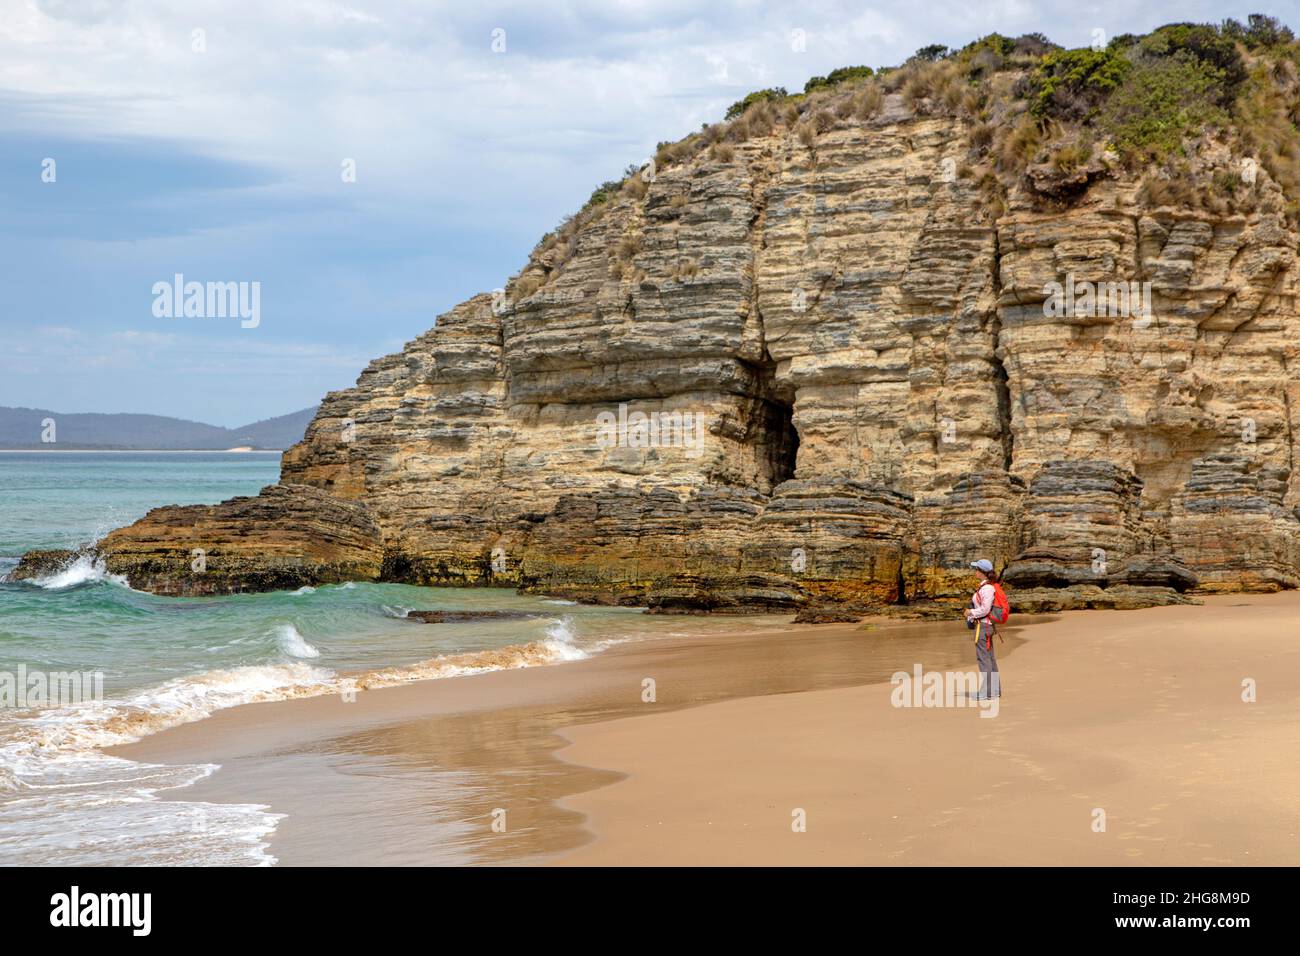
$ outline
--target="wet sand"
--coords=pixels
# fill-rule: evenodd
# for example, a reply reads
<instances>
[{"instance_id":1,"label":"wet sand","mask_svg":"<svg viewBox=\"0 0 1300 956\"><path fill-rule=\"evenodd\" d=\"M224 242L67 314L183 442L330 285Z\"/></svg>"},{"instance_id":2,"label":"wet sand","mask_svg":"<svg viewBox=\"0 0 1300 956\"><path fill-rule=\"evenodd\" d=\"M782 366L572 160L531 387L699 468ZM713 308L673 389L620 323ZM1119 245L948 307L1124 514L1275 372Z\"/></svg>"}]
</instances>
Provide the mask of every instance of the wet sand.
<instances>
[{"instance_id":1,"label":"wet sand","mask_svg":"<svg viewBox=\"0 0 1300 956\"><path fill-rule=\"evenodd\" d=\"M1294 758L1300 735L1300 594L1215 597L1202 607L1075 612L1011 631L1000 649L1006 694L995 718L974 707L895 708L887 681L894 671L971 669L970 635L957 623L792 626L781 620L751 633L623 644L587 661L431 681L359 693L354 703L327 697L242 706L112 751L135 760L221 764L221 769L199 785L172 792L176 800L261 803L285 815L269 847L282 864L416 864L471 863L651 864L1300 863L1300 774ZM1241 702L1241 680L1259 681L1258 703ZM1092 832L1095 807L1106 811L1106 832ZM806 813L806 833L791 830L796 810ZM654 702L645 700L645 679L654 679Z\"/></svg>"},{"instance_id":2,"label":"wet sand","mask_svg":"<svg viewBox=\"0 0 1300 956\"><path fill-rule=\"evenodd\" d=\"M967 652L960 625L910 624L795 626L774 617L769 628L705 637L658 639L619 645L585 661L426 681L358 693L351 704L334 695L240 706L109 751L139 761L220 764L221 770L198 785L170 792L173 800L261 803L286 816L271 841L270 851L282 864L337 864L523 862L574 848L592 839L581 814L557 805L560 798L617 781L621 774L562 761L554 753L567 742L556 732L569 726L759 695L786 694L879 681L916 660L961 662ZM505 809L505 833L492 830L493 810ZM654 679L654 701L645 700L645 679ZM690 632L690 619L682 619L681 631Z\"/></svg>"}]
</instances>

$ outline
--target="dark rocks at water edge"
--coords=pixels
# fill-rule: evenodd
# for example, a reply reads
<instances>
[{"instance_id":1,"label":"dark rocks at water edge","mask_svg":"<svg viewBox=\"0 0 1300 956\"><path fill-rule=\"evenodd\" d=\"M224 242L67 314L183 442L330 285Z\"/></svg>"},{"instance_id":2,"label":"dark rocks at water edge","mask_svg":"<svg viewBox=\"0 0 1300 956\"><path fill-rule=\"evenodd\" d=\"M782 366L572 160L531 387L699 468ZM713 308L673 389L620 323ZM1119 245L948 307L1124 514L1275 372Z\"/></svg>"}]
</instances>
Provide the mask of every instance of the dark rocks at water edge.
<instances>
[{"instance_id":1,"label":"dark rocks at water edge","mask_svg":"<svg viewBox=\"0 0 1300 956\"><path fill-rule=\"evenodd\" d=\"M855 611L848 609L820 608L807 608L799 610L792 623L801 624L857 623L861 620L865 612Z\"/></svg>"},{"instance_id":2,"label":"dark rocks at water edge","mask_svg":"<svg viewBox=\"0 0 1300 956\"><path fill-rule=\"evenodd\" d=\"M467 623L487 621L507 621L537 619L542 615L519 611L497 610L469 610L453 611L431 610L414 610L407 613L405 619L429 624L446 623Z\"/></svg>"},{"instance_id":3,"label":"dark rocks at water edge","mask_svg":"<svg viewBox=\"0 0 1300 956\"><path fill-rule=\"evenodd\" d=\"M39 579L49 577L62 571L77 558L78 552L66 549L28 550L22 557L15 568L7 576L9 580L17 581Z\"/></svg>"},{"instance_id":4,"label":"dark rocks at water edge","mask_svg":"<svg viewBox=\"0 0 1300 956\"><path fill-rule=\"evenodd\" d=\"M301 587L378 579L383 556L375 523L363 505L340 499L311 487L280 484L264 488L258 496L235 498L217 505L166 506L152 510L128 529L116 530L85 551L30 551L11 575L16 580L46 577L84 554L102 562L106 572L124 576L132 588L170 596L210 595L297 589Z\"/></svg>"}]
</instances>

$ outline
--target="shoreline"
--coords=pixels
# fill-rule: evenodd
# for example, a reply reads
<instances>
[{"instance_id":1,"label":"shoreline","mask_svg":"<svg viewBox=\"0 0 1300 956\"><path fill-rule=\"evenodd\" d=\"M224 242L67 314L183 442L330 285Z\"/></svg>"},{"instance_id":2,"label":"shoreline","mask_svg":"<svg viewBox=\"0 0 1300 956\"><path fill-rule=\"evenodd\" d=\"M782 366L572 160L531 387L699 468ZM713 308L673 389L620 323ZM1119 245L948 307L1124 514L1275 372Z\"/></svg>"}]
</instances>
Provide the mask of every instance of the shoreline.
<instances>
[{"instance_id":1,"label":"shoreline","mask_svg":"<svg viewBox=\"0 0 1300 956\"><path fill-rule=\"evenodd\" d=\"M222 768L195 786L169 792L168 799L265 804L285 816L268 849L282 864L462 863L649 864L1279 864L1300 862L1300 773L1286 759L1300 731L1300 651L1286 637L1300 624L1300 593L1213 596L1203 604L1124 611L1072 611L1012 632L1000 648L1007 698L991 721L969 708L895 708L888 674L922 662L927 670L974 667L961 626L875 621L857 625L788 625L723 636L668 638L618 645L584 661L425 681L363 692L352 705L330 696L243 705L106 752L131 759L165 763L217 763ZM1241 702L1239 680L1252 674L1261 684L1257 703ZM807 833L791 832L792 811L807 812ZM646 676L656 679L657 701L642 702ZM1091 830L1096 808L1109 814L1105 833ZM491 828L498 810L505 832Z\"/></svg>"},{"instance_id":2,"label":"shoreline","mask_svg":"<svg viewBox=\"0 0 1300 956\"><path fill-rule=\"evenodd\" d=\"M558 805L559 797L608 782L612 776L597 769L571 766L553 757L565 741L555 732L573 723L612 718L651 709L662 712L736 697L795 692L888 678L891 669L913 659L918 645L930 656L948 656L952 641L937 636L933 624L885 622L853 625L792 625L775 616L771 625L730 632L637 640L614 645L584 660L419 681L361 691L347 704L336 694L239 705L104 751L108 755L151 763L220 765L221 769L195 785L163 794L163 799L262 804L287 816L271 839L269 853L283 864L525 862L568 850L589 839L578 816ZM353 804L392 806L401 822L365 820ZM493 839L490 814L502 803L509 812L511 829L503 838ZM657 679L657 700L645 703L643 683L648 674ZM423 838L431 849L412 855L408 845ZM759 666L736 668L747 659Z\"/></svg>"}]
</instances>

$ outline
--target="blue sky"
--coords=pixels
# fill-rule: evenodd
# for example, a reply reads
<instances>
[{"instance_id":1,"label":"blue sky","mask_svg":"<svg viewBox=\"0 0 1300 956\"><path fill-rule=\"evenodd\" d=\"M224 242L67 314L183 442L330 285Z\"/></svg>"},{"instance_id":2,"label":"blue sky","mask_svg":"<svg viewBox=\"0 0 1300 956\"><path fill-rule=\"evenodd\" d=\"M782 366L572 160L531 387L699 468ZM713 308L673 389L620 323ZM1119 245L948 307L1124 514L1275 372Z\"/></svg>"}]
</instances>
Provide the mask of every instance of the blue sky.
<instances>
[{"instance_id":1,"label":"blue sky","mask_svg":"<svg viewBox=\"0 0 1300 956\"><path fill-rule=\"evenodd\" d=\"M1066 46L1087 46L1096 28L1111 36L1181 20L1215 21L1262 10L1300 27L1295 5L1224 2L934 2L925 4L710 2L437 3L426 0L187 0L0 0L0 386L0 405L167 414L230 426L295 410L353 382L364 364L432 327L437 314L517 272L539 236L581 205L596 184L649 157L658 141L686 135L752 89L776 85L798 90L808 77L843 65L893 65L929 42L958 46L984 34L1039 32ZM177 273L191 280L261 283L261 322L243 329L237 319L154 317L152 287ZM343 161L356 161L356 182L342 181ZM42 182L44 159L55 159L55 182ZM504 30L505 50L493 52L494 30ZM802 51L790 41L796 29L807 37Z\"/></svg>"}]
</instances>

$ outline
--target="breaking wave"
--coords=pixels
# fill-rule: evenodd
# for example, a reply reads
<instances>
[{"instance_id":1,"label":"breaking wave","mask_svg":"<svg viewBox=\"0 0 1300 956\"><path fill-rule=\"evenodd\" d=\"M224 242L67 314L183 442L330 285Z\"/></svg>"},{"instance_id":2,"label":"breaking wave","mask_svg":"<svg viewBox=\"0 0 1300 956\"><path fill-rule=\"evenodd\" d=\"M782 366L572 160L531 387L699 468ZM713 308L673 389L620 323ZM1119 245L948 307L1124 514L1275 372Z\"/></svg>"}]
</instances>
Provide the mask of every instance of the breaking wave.
<instances>
[{"instance_id":1,"label":"breaking wave","mask_svg":"<svg viewBox=\"0 0 1300 956\"><path fill-rule=\"evenodd\" d=\"M28 579L27 583L51 590L60 590L84 584L103 582L126 587L130 587L125 576L109 573L105 567L102 559L90 553L82 553L58 571L45 577Z\"/></svg>"},{"instance_id":2,"label":"breaking wave","mask_svg":"<svg viewBox=\"0 0 1300 956\"><path fill-rule=\"evenodd\" d=\"M280 649L289 656L302 659L312 659L320 657L320 651L303 637L292 623L278 625L275 630L275 636Z\"/></svg>"}]
</instances>

